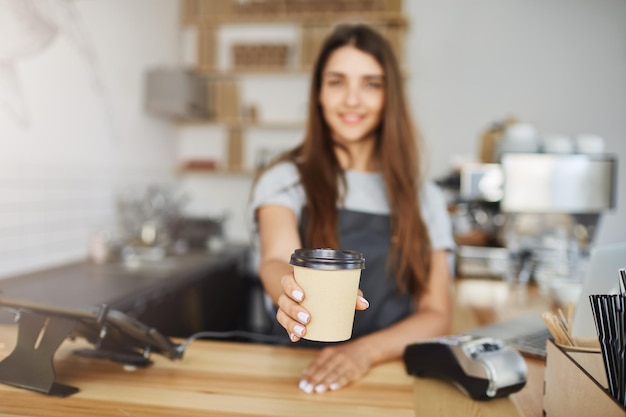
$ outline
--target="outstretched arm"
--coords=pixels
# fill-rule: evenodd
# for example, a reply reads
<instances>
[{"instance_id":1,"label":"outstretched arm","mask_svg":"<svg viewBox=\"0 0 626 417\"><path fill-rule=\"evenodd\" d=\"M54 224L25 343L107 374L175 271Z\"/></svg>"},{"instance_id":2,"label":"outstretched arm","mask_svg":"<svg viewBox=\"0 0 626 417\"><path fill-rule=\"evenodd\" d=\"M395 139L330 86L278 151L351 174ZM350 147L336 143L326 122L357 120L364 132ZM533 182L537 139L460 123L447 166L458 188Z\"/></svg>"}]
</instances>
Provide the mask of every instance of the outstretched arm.
<instances>
[{"instance_id":1,"label":"outstretched arm","mask_svg":"<svg viewBox=\"0 0 626 417\"><path fill-rule=\"evenodd\" d=\"M309 313L300 304L305 295L294 279L292 266L288 262L293 251L301 247L301 242L298 232L296 214L287 207L279 206L262 206L257 212L261 250L260 277L265 290L278 307L277 320L286 330L290 338L294 342L298 341L306 332L306 325L310 319ZM355 302L356 309L363 310L368 307L368 303L360 295Z\"/></svg>"}]
</instances>

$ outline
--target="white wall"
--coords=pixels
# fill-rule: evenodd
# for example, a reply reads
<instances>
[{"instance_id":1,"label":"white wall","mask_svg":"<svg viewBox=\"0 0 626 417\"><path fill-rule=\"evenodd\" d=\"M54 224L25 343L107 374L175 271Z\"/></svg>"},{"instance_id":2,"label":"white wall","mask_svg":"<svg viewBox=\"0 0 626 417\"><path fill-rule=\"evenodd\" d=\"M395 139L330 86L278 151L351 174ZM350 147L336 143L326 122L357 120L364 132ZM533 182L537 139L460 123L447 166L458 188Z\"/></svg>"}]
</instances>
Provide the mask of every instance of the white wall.
<instances>
[{"instance_id":1,"label":"white wall","mask_svg":"<svg viewBox=\"0 0 626 417\"><path fill-rule=\"evenodd\" d=\"M410 75L408 91L414 114L428 144L430 172L433 176L445 175L454 158L477 158L481 133L493 122L501 120L510 115L534 124L540 132L573 135L584 133L598 134L605 139L607 151L616 154L622 166L626 160L626 4L623 0L552 0L548 1L482 0L468 2L461 0L404 0L404 8L411 21L407 52ZM596 243L626 240L626 175L621 166L618 177L618 208L603 217Z\"/></svg>"},{"instance_id":2,"label":"white wall","mask_svg":"<svg viewBox=\"0 0 626 417\"><path fill-rule=\"evenodd\" d=\"M0 96L0 278L81 258L86 255L88 238L93 231L114 229L114 200L118 191L151 183L170 182L175 150L173 128L169 123L147 116L142 105L142 77L145 69L156 65L173 65L179 62L178 2L171 0L112 0L68 1L6 0L0 5Z\"/></svg>"}]
</instances>

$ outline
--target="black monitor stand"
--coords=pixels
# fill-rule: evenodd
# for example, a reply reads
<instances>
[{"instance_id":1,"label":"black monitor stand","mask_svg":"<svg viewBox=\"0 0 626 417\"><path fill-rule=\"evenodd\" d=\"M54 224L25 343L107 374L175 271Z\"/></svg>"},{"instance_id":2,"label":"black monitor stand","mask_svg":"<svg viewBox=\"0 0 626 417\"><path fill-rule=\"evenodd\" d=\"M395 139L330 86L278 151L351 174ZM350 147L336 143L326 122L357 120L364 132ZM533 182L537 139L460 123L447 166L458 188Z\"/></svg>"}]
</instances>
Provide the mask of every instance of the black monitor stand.
<instances>
[{"instance_id":1,"label":"black monitor stand","mask_svg":"<svg viewBox=\"0 0 626 417\"><path fill-rule=\"evenodd\" d=\"M77 392L78 388L61 384L55 382L55 372L53 364L54 355L61 344L73 329L77 321L76 319L50 316L26 311L19 312L17 341L15 347L9 356L0 362L0 383L11 385L59 397L65 397Z\"/></svg>"}]
</instances>

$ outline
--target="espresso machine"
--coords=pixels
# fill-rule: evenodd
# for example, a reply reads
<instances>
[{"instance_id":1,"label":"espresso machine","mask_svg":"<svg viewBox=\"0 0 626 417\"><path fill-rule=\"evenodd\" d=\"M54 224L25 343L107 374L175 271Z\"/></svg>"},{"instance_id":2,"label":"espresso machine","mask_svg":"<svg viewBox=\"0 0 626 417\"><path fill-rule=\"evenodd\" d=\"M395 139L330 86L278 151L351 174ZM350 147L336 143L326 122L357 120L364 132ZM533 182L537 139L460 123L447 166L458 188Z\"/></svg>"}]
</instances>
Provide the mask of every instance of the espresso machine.
<instances>
[{"instance_id":1,"label":"espresso machine","mask_svg":"<svg viewBox=\"0 0 626 417\"><path fill-rule=\"evenodd\" d=\"M437 182L448 192L451 216L457 245L455 271L458 276L480 276L503 277L520 281L536 280L540 282L554 276L572 276L580 273L594 239L595 232L603 213L615 207L616 195L617 160L614 155L607 154L589 138L568 142L540 136L527 127L514 124L513 128L518 128L518 136L511 134L511 126L503 131L498 144L492 148L493 157L478 163L463 164L453 175ZM576 143L578 146L562 146Z\"/></svg>"},{"instance_id":2,"label":"espresso machine","mask_svg":"<svg viewBox=\"0 0 626 417\"><path fill-rule=\"evenodd\" d=\"M513 280L535 279L543 289L550 287L551 281L566 280L574 281L582 279L590 248L594 241L595 232L603 213L615 207L616 197L617 160L614 156L602 154L522 154L508 153L502 155L500 164L503 172L503 197L500 203L500 208L506 219L502 232L503 240L509 256L509 274L516 275L508 278ZM519 275L525 271L533 272L527 277ZM525 253L528 259L522 259Z\"/></svg>"}]
</instances>

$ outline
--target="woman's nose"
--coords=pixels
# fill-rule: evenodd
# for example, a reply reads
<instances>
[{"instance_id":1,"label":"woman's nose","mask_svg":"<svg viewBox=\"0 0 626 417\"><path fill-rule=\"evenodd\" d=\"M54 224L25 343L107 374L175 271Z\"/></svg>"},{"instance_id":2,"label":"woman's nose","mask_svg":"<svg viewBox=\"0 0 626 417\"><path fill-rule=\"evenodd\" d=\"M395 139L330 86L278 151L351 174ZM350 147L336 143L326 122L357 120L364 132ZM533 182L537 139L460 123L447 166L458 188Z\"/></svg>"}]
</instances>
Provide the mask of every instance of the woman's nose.
<instances>
[{"instance_id":1,"label":"woman's nose","mask_svg":"<svg viewBox=\"0 0 626 417\"><path fill-rule=\"evenodd\" d=\"M354 87L349 87L346 89L345 100L345 104L348 106L352 107L356 106L361 103L360 102L360 92L358 88Z\"/></svg>"}]
</instances>

